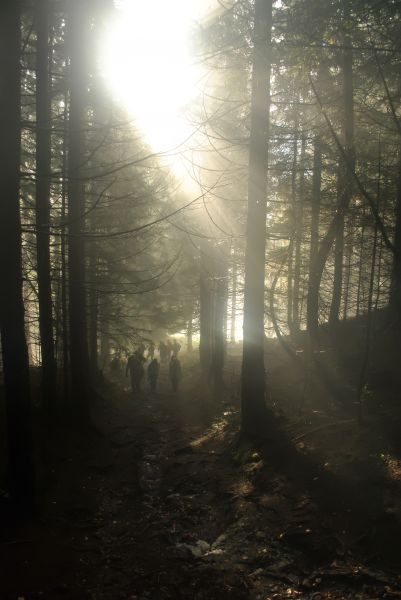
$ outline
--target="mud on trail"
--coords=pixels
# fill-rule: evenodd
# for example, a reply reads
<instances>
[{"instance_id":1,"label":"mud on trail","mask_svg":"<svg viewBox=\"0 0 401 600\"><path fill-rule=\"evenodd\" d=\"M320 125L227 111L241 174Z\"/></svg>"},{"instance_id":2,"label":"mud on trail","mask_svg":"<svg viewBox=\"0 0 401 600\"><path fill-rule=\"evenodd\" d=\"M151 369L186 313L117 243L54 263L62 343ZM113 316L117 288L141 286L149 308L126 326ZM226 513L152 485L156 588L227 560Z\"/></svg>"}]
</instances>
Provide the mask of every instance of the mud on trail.
<instances>
[{"instance_id":1,"label":"mud on trail","mask_svg":"<svg viewBox=\"0 0 401 600\"><path fill-rule=\"evenodd\" d=\"M340 501L326 502L332 491L320 467L309 466L280 439L271 439L257 446L239 440L238 402L228 392L225 398L213 398L191 377L177 395L172 394L163 378L158 393L152 396L145 391L136 399L119 383L106 386L93 414L96 429L88 434L58 434L51 456L46 455L42 476L46 483L43 490L40 514L16 528L11 523L4 527L0 542L1 580L1 599L113 599L279 599L283 598L322 599L401 597L397 568L378 563L366 541L369 514L358 520L354 504Z\"/></svg>"}]
</instances>

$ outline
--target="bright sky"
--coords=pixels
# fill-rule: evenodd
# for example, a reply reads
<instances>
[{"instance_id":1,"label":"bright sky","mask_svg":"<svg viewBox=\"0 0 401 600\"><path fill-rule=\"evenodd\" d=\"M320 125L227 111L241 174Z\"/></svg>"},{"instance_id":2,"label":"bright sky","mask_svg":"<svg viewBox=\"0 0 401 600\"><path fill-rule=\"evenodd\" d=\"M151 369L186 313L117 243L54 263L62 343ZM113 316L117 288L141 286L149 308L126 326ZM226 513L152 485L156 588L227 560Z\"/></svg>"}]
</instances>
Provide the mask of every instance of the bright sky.
<instances>
[{"instance_id":1,"label":"bright sky","mask_svg":"<svg viewBox=\"0 0 401 600\"><path fill-rule=\"evenodd\" d=\"M110 26L103 44L103 54L102 61L104 74L116 97L120 100L137 122L145 137L155 151L169 151L185 141L191 135L192 130L183 113L186 105L198 95L198 82L202 75L200 67L195 65L191 50L191 34L206 5L204 0L122 0L119 4L121 13Z\"/></svg>"}]
</instances>

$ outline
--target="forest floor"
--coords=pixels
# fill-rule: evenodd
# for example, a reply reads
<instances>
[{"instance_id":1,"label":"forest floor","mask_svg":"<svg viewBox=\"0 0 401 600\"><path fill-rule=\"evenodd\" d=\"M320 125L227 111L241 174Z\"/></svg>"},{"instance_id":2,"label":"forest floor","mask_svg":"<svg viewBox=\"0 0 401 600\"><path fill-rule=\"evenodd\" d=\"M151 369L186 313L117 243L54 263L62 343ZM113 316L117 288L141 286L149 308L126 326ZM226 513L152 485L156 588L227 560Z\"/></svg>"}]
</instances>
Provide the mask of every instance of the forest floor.
<instances>
[{"instance_id":1,"label":"forest floor","mask_svg":"<svg viewBox=\"0 0 401 600\"><path fill-rule=\"evenodd\" d=\"M173 395L163 370L157 395L146 391L134 399L124 378L105 385L93 410L94 429L84 433L55 428L38 449L40 503L35 517L16 523L2 517L0 539L0 600L50 600L185 599L189 600L288 599L401 598L401 508L400 504L401 468L398 441L398 423L391 406L378 397L366 403L364 424L359 428L353 415L338 407L318 385L307 387L288 357L272 345L269 365L271 426L267 428L265 439L253 444L239 438L239 355L231 357L226 367L227 391L216 398L200 383L197 367L184 361L184 379L181 391Z\"/></svg>"}]
</instances>

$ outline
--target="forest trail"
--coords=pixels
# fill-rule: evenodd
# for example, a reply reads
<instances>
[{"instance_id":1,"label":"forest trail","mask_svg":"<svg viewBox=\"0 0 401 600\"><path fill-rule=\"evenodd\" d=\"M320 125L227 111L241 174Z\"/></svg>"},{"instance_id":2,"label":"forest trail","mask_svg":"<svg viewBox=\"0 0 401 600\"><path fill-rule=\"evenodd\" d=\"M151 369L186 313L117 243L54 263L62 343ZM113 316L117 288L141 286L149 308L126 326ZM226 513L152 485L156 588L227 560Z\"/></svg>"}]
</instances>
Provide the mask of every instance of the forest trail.
<instances>
[{"instance_id":1,"label":"forest trail","mask_svg":"<svg viewBox=\"0 0 401 600\"><path fill-rule=\"evenodd\" d=\"M2 599L48 600L181 599L195 600L234 599L323 599L399 597L401 590L396 570L373 567L374 557L360 553L361 529L350 526L357 515L348 507L323 506L322 497L299 483L296 476L297 464L291 465L292 455L282 451L269 458L269 446L257 448L238 443L238 410L232 398L215 399L190 375L177 395L170 392L166 373L162 371L159 392L152 396L145 390L136 400L126 387L128 379L106 387L93 412L96 431L64 439L59 435L58 449L44 467L49 479L44 493L40 516L14 530L10 526L0 541L2 573ZM311 469L307 476L318 486L321 471Z\"/></svg>"}]
</instances>

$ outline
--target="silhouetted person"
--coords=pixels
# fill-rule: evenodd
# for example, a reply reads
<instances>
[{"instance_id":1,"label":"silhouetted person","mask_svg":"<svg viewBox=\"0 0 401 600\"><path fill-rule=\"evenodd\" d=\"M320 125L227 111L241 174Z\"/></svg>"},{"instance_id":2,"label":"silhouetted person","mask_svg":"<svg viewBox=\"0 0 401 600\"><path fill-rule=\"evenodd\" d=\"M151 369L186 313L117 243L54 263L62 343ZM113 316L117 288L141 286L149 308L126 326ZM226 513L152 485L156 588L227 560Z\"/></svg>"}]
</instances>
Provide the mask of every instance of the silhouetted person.
<instances>
[{"instance_id":1,"label":"silhouetted person","mask_svg":"<svg viewBox=\"0 0 401 600\"><path fill-rule=\"evenodd\" d=\"M169 372L170 379L172 386L174 392L178 391L179 383L181 379L182 375L182 371L180 362L176 356L172 356L170 361Z\"/></svg>"},{"instance_id":2,"label":"silhouetted person","mask_svg":"<svg viewBox=\"0 0 401 600\"><path fill-rule=\"evenodd\" d=\"M143 364L146 360L138 349L133 355L129 356L126 368L126 376L128 376L128 371L130 374L131 384L131 388L133 392L139 392L144 374L144 369Z\"/></svg>"},{"instance_id":3,"label":"silhouetted person","mask_svg":"<svg viewBox=\"0 0 401 600\"><path fill-rule=\"evenodd\" d=\"M149 382L151 391L154 392L156 391L157 384L157 380L159 375L160 366L159 363L156 358L153 358L148 367L147 372Z\"/></svg>"},{"instance_id":4,"label":"silhouetted person","mask_svg":"<svg viewBox=\"0 0 401 600\"><path fill-rule=\"evenodd\" d=\"M175 339L172 344L172 350L173 356L177 357L179 352L181 348L181 344Z\"/></svg>"}]
</instances>

